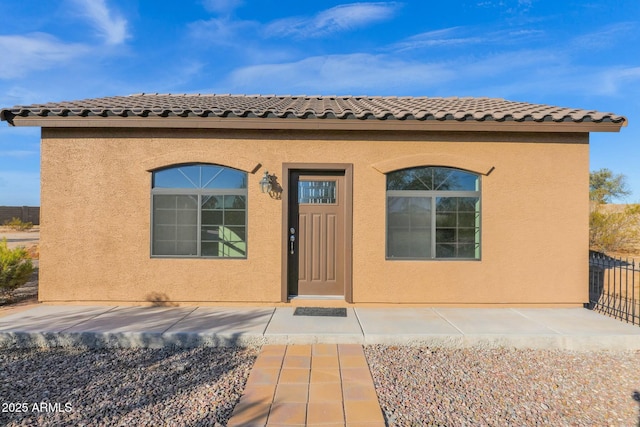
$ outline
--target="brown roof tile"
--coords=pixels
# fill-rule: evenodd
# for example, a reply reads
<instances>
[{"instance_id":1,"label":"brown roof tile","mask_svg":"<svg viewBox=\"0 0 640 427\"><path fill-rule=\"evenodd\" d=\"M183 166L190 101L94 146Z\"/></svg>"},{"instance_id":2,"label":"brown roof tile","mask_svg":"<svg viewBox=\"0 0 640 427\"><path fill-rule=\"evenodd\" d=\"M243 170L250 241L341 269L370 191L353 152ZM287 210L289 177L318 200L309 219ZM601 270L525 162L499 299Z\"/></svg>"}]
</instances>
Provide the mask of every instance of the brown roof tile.
<instances>
[{"instance_id":1,"label":"brown roof tile","mask_svg":"<svg viewBox=\"0 0 640 427\"><path fill-rule=\"evenodd\" d=\"M580 122L626 124L626 117L611 113L510 101L497 98L464 98L452 97L446 98L414 97L326 96L224 95L176 94L135 94L137 95L109 97L12 107L0 110L0 119L10 121L15 117L79 117L102 116L137 117L234 117L239 118L328 119L448 121L543 122Z\"/></svg>"}]
</instances>

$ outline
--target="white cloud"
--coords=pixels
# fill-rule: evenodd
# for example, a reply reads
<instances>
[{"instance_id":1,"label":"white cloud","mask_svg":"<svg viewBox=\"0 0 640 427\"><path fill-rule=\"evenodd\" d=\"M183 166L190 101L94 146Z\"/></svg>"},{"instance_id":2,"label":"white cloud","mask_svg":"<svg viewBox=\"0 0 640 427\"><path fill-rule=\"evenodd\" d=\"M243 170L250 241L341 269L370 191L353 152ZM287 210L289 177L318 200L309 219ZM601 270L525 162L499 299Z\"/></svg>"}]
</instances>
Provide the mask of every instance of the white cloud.
<instances>
[{"instance_id":1,"label":"white cloud","mask_svg":"<svg viewBox=\"0 0 640 427\"><path fill-rule=\"evenodd\" d=\"M602 95L619 95L623 89L625 94L633 93L638 93L638 89L640 89L640 67L621 68L617 67L615 68L603 71L598 78L596 83L593 88L596 92ZM628 90L632 84L636 89L632 90Z\"/></svg>"},{"instance_id":2,"label":"white cloud","mask_svg":"<svg viewBox=\"0 0 640 427\"><path fill-rule=\"evenodd\" d=\"M530 11L534 4L534 0L489 0L487 1L483 1L477 2L476 6L480 7L495 8L505 9L508 13L526 13Z\"/></svg>"},{"instance_id":3,"label":"white cloud","mask_svg":"<svg viewBox=\"0 0 640 427\"><path fill-rule=\"evenodd\" d=\"M489 96L528 98L533 94L581 93L588 89L590 79L585 79L584 70L571 64L563 54L551 49L523 49L515 51L495 54L464 55L445 61L431 61L425 58L403 59L393 53L377 54L358 53L343 55L314 56L295 61L249 66L238 69L215 91L249 93L366 95ZM636 70L627 70L626 79L634 78Z\"/></svg>"},{"instance_id":4,"label":"white cloud","mask_svg":"<svg viewBox=\"0 0 640 427\"><path fill-rule=\"evenodd\" d=\"M544 73L551 69L566 66L566 59L560 54L551 49L522 49L496 54L488 54L474 58L468 62L463 64L459 64L461 73L464 72L470 77L474 76L481 78L506 76L512 79L516 78L525 80L531 78L534 73Z\"/></svg>"},{"instance_id":5,"label":"white cloud","mask_svg":"<svg viewBox=\"0 0 640 427\"><path fill-rule=\"evenodd\" d=\"M600 28L596 31L576 36L571 43L578 49L584 49L592 51L595 49L617 49L621 42L633 43L633 41L628 39L628 36L637 37L637 23L626 22L622 22Z\"/></svg>"},{"instance_id":6,"label":"white cloud","mask_svg":"<svg viewBox=\"0 0 640 427\"><path fill-rule=\"evenodd\" d=\"M99 35L105 39L105 43L109 45L116 45L121 44L129 37L127 29L128 24L126 20L109 9L104 0L72 0L79 9L78 13L87 18L95 28Z\"/></svg>"},{"instance_id":7,"label":"white cloud","mask_svg":"<svg viewBox=\"0 0 640 427\"><path fill-rule=\"evenodd\" d=\"M4 106L19 105L24 105L28 103L33 98L34 92L33 90L18 86L4 86L4 84L0 90L0 105Z\"/></svg>"},{"instance_id":8,"label":"white cloud","mask_svg":"<svg viewBox=\"0 0 640 427\"><path fill-rule=\"evenodd\" d=\"M229 86L242 92L280 93L284 90L296 94L328 93L362 95L365 91L369 95L378 95L402 92L407 93L411 88L418 90L428 87L434 87L454 77L452 71L438 64L432 64L404 61L385 55L360 54L320 56L312 57L295 62L259 65L241 68L232 73Z\"/></svg>"},{"instance_id":9,"label":"white cloud","mask_svg":"<svg viewBox=\"0 0 640 427\"><path fill-rule=\"evenodd\" d=\"M546 35L545 31L533 29L512 29L487 32L482 27L451 27L442 29L425 32L407 38L397 43L391 45L391 48L400 52L417 49L444 47L446 48L459 47L465 48L471 45L483 45L483 47L489 45L522 45L528 42L535 42Z\"/></svg>"},{"instance_id":10,"label":"white cloud","mask_svg":"<svg viewBox=\"0 0 640 427\"><path fill-rule=\"evenodd\" d=\"M623 97L629 93L640 92L640 67L615 67L591 65L587 66L575 63L562 50L546 49L528 50L524 49L493 55L487 55L456 60L445 64L450 71L457 70L449 90L466 90L468 96L493 96L530 101L574 97L581 99L585 97Z\"/></svg>"},{"instance_id":11,"label":"white cloud","mask_svg":"<svg viewBox=\"0 0 640 427\"><path fill-rule=\"evenodd\" d=\"M231 46L246 49L251 45L255 45L255 41L260 39L256 36L262 33L268 37L293 37L306 38L317 37L361 27L390 18L400 4L393 2L359 3L338 6L322 11L312 17L297 17L281 19L266 25L256 21L235 19L227 14L211 19L192 22L188 26L190 36L201 41L205 41L208 45ZM239 2L230 0L226 1L205 1L205 7L210 10L218 12L228 12L239 5ZM250 38L252 43L246 43Z\"/></svg>"},{"instance_id":12,"label":"white cloud","mask_svg":"<svg viewBox=\"0 0 640 427\"><path fill-rule=\"evenodd\" d=\"M240 20L233 20L226 18L214 18L204 21L203 20L190 23L188 27L191 37L205 41L210 45L231 46L241 45L242 38L238 38L238 34L244 34L255 30L258 26L257 22Z\"/></svg>"},{"instance_id":13,"label":"white cloud","mask_svg":"<svg viewBox=\"0 0 640 427\"><path fill-rule=\"evenodd\" d=\"M266 35L276 37L284 37L293 36L305 38L321 37L330 34L350 30L369 25L373 23L389 19L400 5L394 2L378 2L376 3L357 3L337 6L323 11L311 17L297 17L281 19L273 22L266 27Z\"/></svg>"},{"instance_id":14,"label":"white cloud","mask_svg":"<svg viewBox=\"0 0 640 427\"><path fill-rule=\"evenodd\" d=\"M203 0L203 4L206 10L213 12L225 14L229 13L236 9L244 3L243 0Z\"/></svg>"},{"instance_id":15,"label":"white cloud","mask_svg":"<svg viewBox=\"0 0 640 427\"><path fill-rule=\"evenodd\" d=\"M458 45L465 45L481 43L484 39L481 37L465 37L459 35L461 27L453 27L444 29L431 31L418 34L410 37L400 42L393 45L393 49L400 51L432 47L446 46L447 47Z\"/></svg>"},{"instance_id":16,"label":"white cloud","mask_svg":"<svg viewBox=\"0 0 640 427\"><path fill-rule=\"evenodd\" d=\"M0 36L0 50L3 54L0 63L0 79L10 79L22 76L34 70L41 70L67 63L77 57L89 52L88 46L75 43L65 43L50 35L43 33L30 33L32 34Z\"/></svg>"}]
</instances>

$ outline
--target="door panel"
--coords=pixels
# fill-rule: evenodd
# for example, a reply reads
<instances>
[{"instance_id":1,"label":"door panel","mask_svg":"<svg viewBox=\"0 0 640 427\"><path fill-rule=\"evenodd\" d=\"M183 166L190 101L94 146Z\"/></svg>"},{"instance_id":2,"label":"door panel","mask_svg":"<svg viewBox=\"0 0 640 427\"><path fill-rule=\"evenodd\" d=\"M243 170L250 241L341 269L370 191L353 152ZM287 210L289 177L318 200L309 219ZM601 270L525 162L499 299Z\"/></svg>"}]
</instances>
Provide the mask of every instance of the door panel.
<instances>
[{"instance_id":1,"label":"door panel","mask_svg":"<svg viewBox=\"0 0 640 427\"><path fill-rule=\"evenodd\" d=\"M298 237L298 241L295 247L298 252L297 260L298 259L298 274L297 281L308 281L307 274L309 267L307 261L307 244L301 244L301 239ZM297 236L302 236L306 236L308 232L308 215L298 215L298 229ZM295 255L295 253L291 255Z\"/></svg>"},{"instance_id":2,"label":"door panel","mask_svg":"<svg viewBox=\"0 0 640 427\"><path fill-rule=\"evenodd\" d=\"M339 220L338 215L330 213L304 213L302 208L299 217L299 232L298 281L314 283L321 281L325 282L336 281L337 273L336 269L338 253L338 228ZM308 222L311 227L306 227Z\"/></svg>"},{"instance_id":3,"label":"door panel","mask_svg":"<svg viewBox=\"0 0 640 427\"><path fill-rule=\"evenodd\" d=\"M290 211L290 228L295 230L294 254L290 252L289 268L297 270L297 274L289 274L290 279L295 279L295 283L290 283L290 292L299 295L344 295L345 239L345 207L344 174L321 172L307 172L302 171L292 173L290 184L292 189L297 190L297 194L291 198Z\"/></svg>"},{"instance_id":4,"label":"door panel","mask_svg":"<svg viewBox=\"0 0 640 427\"><path fill-rule=\"evenodd\" d=\"M324 270L326 276L326 280L330 280L334 281L337 279L336 270L336 254L330 254L331 249L335 249L337 245L337 233L338 215L327 215L326 220L326 226L327 230L326 235L326 249L327 247L326 264Z\"/></svg>"}]
</instances>

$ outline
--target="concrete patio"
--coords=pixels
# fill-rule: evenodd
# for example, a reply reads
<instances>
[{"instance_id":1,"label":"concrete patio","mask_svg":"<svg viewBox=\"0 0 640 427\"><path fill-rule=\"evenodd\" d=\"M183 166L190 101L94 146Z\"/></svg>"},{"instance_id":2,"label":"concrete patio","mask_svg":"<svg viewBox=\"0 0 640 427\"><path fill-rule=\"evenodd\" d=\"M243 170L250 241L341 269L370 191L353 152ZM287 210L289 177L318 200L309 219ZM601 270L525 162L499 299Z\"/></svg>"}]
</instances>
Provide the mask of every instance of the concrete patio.
<instances>
[{"instance_id":1,"label":"concrete patio","mask_svg":"<svg viewBox=\"0 0 640 427\"><path fill-rule=\"evenodd\" d=\"M0 346L37 347L68 346L99 347L175 347L321 343L342 344L373 344L420 345L461 348L474 346L543 349L594 350L640 350L640 328L582 308L346 308L346 317L314 316L294 316L294 308L208 307L159 307L39 305L33 308L0 317Z\"/></svg>"}]
</instances>

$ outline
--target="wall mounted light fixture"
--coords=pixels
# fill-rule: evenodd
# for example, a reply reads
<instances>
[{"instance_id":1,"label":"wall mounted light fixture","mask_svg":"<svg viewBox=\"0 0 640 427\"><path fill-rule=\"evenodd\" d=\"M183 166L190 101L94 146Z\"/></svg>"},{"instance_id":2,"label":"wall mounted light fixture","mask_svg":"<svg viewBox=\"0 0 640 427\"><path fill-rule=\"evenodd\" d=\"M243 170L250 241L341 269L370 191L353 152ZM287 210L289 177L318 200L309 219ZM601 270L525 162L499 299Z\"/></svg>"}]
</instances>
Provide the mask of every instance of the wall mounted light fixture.
<instances>
[{"instance_id":1,"label":"wall mounted light fixture","mask_svg":"<svg viewBox=\"0 0 640 427\"><path fill-rule=\"evenodd\" d=\"M272 181L273 177L272 175L269 175L268 171L265 170L264 174L262 178L259 183L261 190L262 193L270 193L273 187Z\"/></svg>"}]
</instances>

